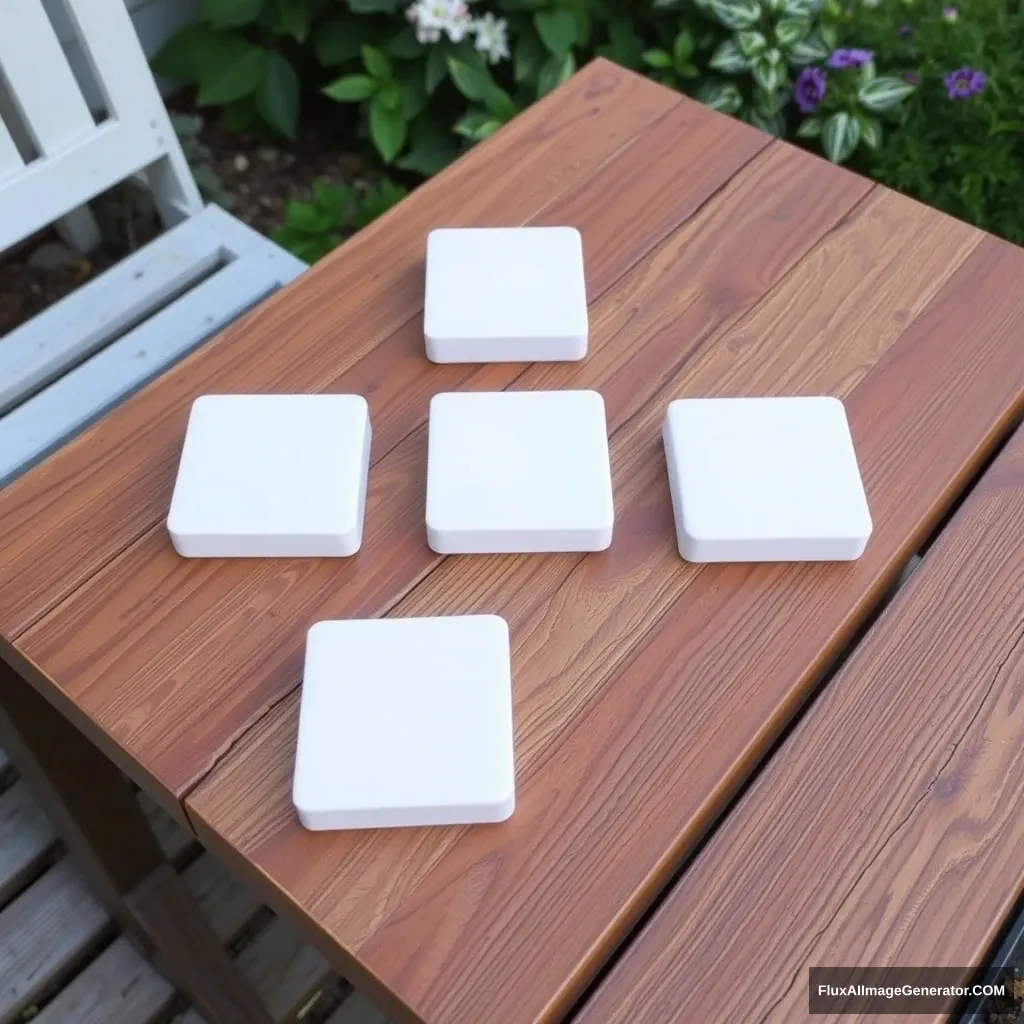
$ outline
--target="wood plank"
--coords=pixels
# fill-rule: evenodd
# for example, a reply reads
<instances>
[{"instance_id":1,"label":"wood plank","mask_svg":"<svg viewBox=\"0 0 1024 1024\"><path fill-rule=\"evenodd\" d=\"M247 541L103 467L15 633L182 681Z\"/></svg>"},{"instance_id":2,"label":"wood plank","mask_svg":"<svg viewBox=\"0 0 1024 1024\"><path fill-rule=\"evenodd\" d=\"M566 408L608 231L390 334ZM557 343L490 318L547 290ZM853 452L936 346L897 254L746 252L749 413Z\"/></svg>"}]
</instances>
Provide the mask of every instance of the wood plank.
<instances>
[{"instance_id":1,"label":"wood plank","mask_svg":"<svg viewBox=\"0 0 1024 1024\"><path fill-rule=\"evenodd\" d=\"M26 879L37 870L57 840L53 827L23 782L19 781L0 795L0 906L8 902L22 887Z\"/></svg>"},{"instance_id":2,"label":"wood plank","mask_svg":"<svg viewBox=\"0 0 1024 1024\"><path fill-rule=\"evenodd\" d=\"M1024 825L1015 809L1024 781L1024 606L1019 570L1024 561L1024 430L1019 430L938 540L904 590L786 741L583 1011L580 1024L657 1024L717 1018L789 1023L807 1010L807 966L975 966L982 961L1024 887ZM757 984L737 985L735 980L757 962ZM935 1012L919 1019L945 1022L946 1015Z\"/></svg>"},{"instance_id":3,"label":"wood plank","mask_svg":"<svg viewBox=\"0 0 1024 1024\"><path fill-rule=\"evenodd\" d=\"M274 297L101 422L26 478L0 492L0 549L6 553L0 588L0 637L14 638L165 516L181 437L191 399L202 389L304 390L321 387L369 356L422 308L422 237L433 226L525 223L583 184L599 167L681 102L678 95L598 60L439 176L426 184L303 276L301 303L291 291ZM381 374L364 380L364 390L372 389L377 418L399 390L390 384L392 367L410 363L399 354L415 335L415 329L393 341L380 362L363 364L365 371ZM408 433L423 414L418 409L406 412L391 443ZM697 104L689 104L694 117L705 116ZM439 381L455 383L458 377L442 376ZM423 365L417 350L417 373Z\"/></svg>"},{"instance_id":4,"label":"wood plank","mask_svg":"<svg viewBox=\"0 0 1024 1024\"><path fill-rule=\"evenodd\" d=\"M275 1021L282 1022L293 1020L317 991L329 983L332 973L330 966L315 950L305 944L279 919L275 919L256 941L239 955L238 962L244 973L260 995ZM180 1024L205 1024L204 1019L194 1010L190 1010L180 1019Z\"/></svg>"},{"instance_id":5,"label":"wood plank","mask_svg":"<svg viewBox=\"0 0 1024 1024\"><path fill-rule=\"evenodd\" d=\"M90 112L43 5L35 0L6 0L4 13L5 29L0 38L0 67L15 104L39 153L47 157L96 132L96 124Z\"/></svg>"},{"instance_id":6,"label":"wood plank","mask_svg":"<svg viewBox=\"0 0 1024 1024\"><path fill-rule=\"evenodd\" d=\"M172 298L210 274L224 262L219 240L205 216L201 215L163 235L34 318L0 338L0 413L6 412L25 397L99 349Z\"/></svg>"},{"instance_id":7,"label":"wood plank","mask_svg":"<svg viewBox=\"0 0 1024 1024\"><path fill-rule=\"evenodd\" d=\"M0 488L57 448L121 401L278 289L279 269L261 253L253 251L233 261L11 411L0 418Z\"/></svg>"},{"instance_id":8,"label":"wood plank","mask_svg":"<svg viewBox=\"0 0 1024 1024\"><path fill-rule=\"evenodd\" d=\"M365 541L359 556L341 563L310 560L296 563L283 590L279 562L183 560L176 556L161 524L72 596L60 610L23 636L18 645L33 663L61 683L71 714L83 712L120 746L111 754L148 775L139 782L168 802L196 783L223 751L268 708L294 688L304 635L312 616L340 607L377 615L392 605L441 560L423 544L422 505L426 417L430 396L447 381L476 388L507 386L525 369L512 364L425 369L421 325L410 323L377 351L385 360L367 359L327 388L369 394L374 425L375 467L370 477ZM622 355L622 344L601 329L601 310L619 305L615 283L642 255L684 221L765 143L761 135L746 130L736 135L727 122L700 111L691 137L693 158L680 165L668 156L689 109L674 113L595 176L587 193L569 197L543 213L544 220L571 217L593 247L590 283L595 321L590 357L579 367L580 381L596 384L607 378ZM820 197L820 204L801 214L790 162L772 156L763 167L791 201L761 220L775 250L765 256L769 271L782 273L814 238L805 235L818 215L856 201L869 187L859 178L840 176L846 187L837 197L823 186L818 165L791 157L801 165L800 188ZM241 609L272 607L260 630L242 629ZM374 381L397 389L402 401L382 406ZM648 223L651 190L660 195L658 222ZM621 191L623 181L634 184L611 208L608 197ZM758 187L756 170L744 175L748 193ZM173 632L165 627L170 606L176 607ZM237 672L246 673L246 685L238 686ZM145 705L146 716L129 711ZM617 349L615 360L601 353Z\"/></svg>"},{"instance_id":9,"label":"wood plank","mask_svg":"<svg viewBox=\"0 0 1024 1024\"><path fill-rule=\"evenodd\" d=\"M18 150L4 122L0 118L0 186L24 170L24 163Z\"/></svg>"},{"instance_id":10,"label":"wood plank","mask_svg":"<svg viewBox=\"0 0 1024 1024\"><path fill-rule=\"evenodd\" d=\"M0 1024L6 1024L17 1017L24 1007L52 988L102 940L112 927L109 916L69 860L65 857L49 870L24 893L0 911Z\"/></svg>"},{"instance_id":11,"label":"wood plank","mask_svg":"<svg viewBox=\"0 0 1024 1024\"><path fill-rule=\"evenodd\" d=\"M165 1015L175 995L174 988L136 949L127 939L120 937L68 984L33 1020L38 1024L108 1024L113 1021L123 1024L149 1024ZM225 943L233 941L249 923L261 907L253 895L209 855L204 855L185 874L185 880L197 899L218 938Z\"/></svg>"},{"instance_id":12,"label":"wood plank","mask_svg":"<svg viewBox=\"0 0 1024 1024\"><path fill-rule=\"evenodd\" d=\"M298 827L289 800L297 700L291 697L261 721L186 802L202 837L279 889L265 893L283 913L300 911L316 922L347 977L377 998L385 1011L436 1022L545 1020L564 1011L636 916L641 913L805 697L822 667L861 621L1011 419L1024 408L1024 371L1017 346L1024 314L1009 283L1024 271L1024 254L910 202L880 191L824 242L738 326L717 336L666 382L643 429L613 459L620 516L616 542L606 554L587 558L544 613L522 586L517 604L501 605L467 587L462 608L486 607L513 617L518 778L517 811L508 824L496 828L313 836ZM677 560L657 425L668 398L717 390L735 393L831 393L846 397L877 530L863 559L850 565L693 567ZM949 260L942 287L911 270L911 223ZM881 253L906 246L883 290L868 270ZM591 653L583 614L597 616L598 651ZM663 325L663 345L679 344L670 320ZM405 1003L388 1003L383 983ZM497 559L507 571L523 559ZM715 280L730 295L730 278ZM634 606L622 594L644 595ZM959 414L947 415L954 394Z\"/></svg>"}]
</instances>

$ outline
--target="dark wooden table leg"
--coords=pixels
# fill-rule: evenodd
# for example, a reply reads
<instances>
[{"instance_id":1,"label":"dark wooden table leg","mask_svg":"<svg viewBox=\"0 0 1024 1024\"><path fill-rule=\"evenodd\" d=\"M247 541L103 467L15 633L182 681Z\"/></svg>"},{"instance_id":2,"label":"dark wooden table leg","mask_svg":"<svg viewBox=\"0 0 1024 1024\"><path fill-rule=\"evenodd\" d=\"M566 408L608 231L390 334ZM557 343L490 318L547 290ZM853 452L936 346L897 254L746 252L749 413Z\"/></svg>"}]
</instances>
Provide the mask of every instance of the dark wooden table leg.
<instances>
[{"instance_id":1,"label":"dark wooden table leg","mask_svg":"<svg viewBox=\"0 0 1024 1024\"><path fill-rule=\"evenodd\" d=\"M165 859L130 786L118 769L43 697L4 662L0 660L0 742L67 845L71 855L126 934L138 941L148 954L154 954L171 981L185 993L210 1024L272 1024L256 994L216 938L187 887Z\"/></svg>"}]
</instances>

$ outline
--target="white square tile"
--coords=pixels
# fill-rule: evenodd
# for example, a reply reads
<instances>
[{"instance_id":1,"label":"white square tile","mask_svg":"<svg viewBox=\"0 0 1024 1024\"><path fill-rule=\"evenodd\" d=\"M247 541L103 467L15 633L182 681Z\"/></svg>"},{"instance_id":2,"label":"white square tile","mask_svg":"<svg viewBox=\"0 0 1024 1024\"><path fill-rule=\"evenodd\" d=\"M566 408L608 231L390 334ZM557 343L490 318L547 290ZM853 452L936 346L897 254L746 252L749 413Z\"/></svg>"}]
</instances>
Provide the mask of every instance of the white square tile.
<instances>
[{"instance_id":1,"label":"white square tile","mask_svg":"<svg viewBox=\"0 0 1024 1024\"><path fill-rule=\"evenodd\" d=\"M435 363L557 361L581 360L587 352L588 322L582 243L578 229L568 227L438 229L429 233L427 241L424 331L428 358Z\"/></svg>"},{"instance_id":2,"label":"white square tile","mask_svg":"<svg viewBox=\"0 0 1024 1024\"><path fill-rule=\"evenodd\" d=\"M303 826L314 830L462 824L503 821L514 811L515 793L509 630L503 618L491 615L327 621L314 624L307 636L292 799Z\"/></svg>"},{"instance_id":3,"label":"white square tile","mask_svg":"<svg viewBox=\"0 0 1024 1024\"><path fill-rule=\"evenodd\" d=\"M611 544L614 514L604 399L595 391L551 391L547 392L490 392L437 394L430 402L426 518L429 547L442 554L598 551Z\"/></svg>"},{"instance_id":4,"label":"white square tile","mask_svg":"<svg viewBox=\"0 0 1024 1024\"><path fill-rule=\"evenodd\" d=\"M825 561L857 559L863 553L873 527L844 407L838 399L827 397L680 399L668 405L663 432L679 551L686 560L697 562Z\"/></svg>"},{"instance_id":5,"label":"white square tile","mask_svg":"<svg viewBox=\"0 0 1024 1024\"><path fill-rule=\"evenodd\" d=\"M364 398L356 395L211 395L197 398L191 410L167 522L174 549L184 557L320 557L353 555L361 545L371 436L368 407Z\"/></svg>"}]
</instances>

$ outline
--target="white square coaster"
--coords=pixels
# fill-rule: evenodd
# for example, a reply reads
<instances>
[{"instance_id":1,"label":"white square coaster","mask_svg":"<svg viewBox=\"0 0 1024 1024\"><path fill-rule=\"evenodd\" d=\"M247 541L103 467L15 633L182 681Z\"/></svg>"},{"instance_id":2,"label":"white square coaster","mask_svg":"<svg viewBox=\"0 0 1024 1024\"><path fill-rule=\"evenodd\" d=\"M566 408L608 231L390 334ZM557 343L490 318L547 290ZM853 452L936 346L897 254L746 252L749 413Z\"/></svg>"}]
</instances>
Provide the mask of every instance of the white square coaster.
<instances>
[{"instance_id":1,"label":"white square coaster","mask_svg":"<svg viewBox=\"0 0 1024 1024\"><path fill-rule=\"evenodd\" d=\"M292 801L304 827L315 830L463 824L506 820L514 811L515 793L509 630L504 619L491 615L319 622L307 635Z\"/></svg>"},{"instance_id":2,"label":"white square coaster","mask_svg":"<svg viewBox=\"0 0 1024 1024\"><path fill-rule=\"evenodd\" d=\"M558 361L581 360L587 352L588 322L582 242L578 229L567 227L435 229L427 238L424 331L428 358L435 363Z\"/></svg>"},{"instance_id":3,"label":"white square coaster","mask_svg":"<svg viewBox=\"0 0 1024 1024\"><path fill-rule=\"evenodd\" d=\"M196 399L191 410L167 522L174 549L184 557L318 557L353 555L361 545L371 438L368 404L360 395L209 395Z\"/></svg>"},{"instance_id":4,"label":"white square coaster","mask_svg":"<svg viewBox=\"0 0 1024 1024\"><path fill-rule=\"evenodd\" d=\"M873 528L844 406L833 397L769 397L680 400L669 403L663 432L679 551L685 559L695 562L827 561L856 559L863 553Z\"/></svg>"},{"instance_id":5,"label":"white square coaster","mask_svg":"<svg viewBox=\"0 0 1024 1024\"><path fill-rule=\"evenodd\" d=\"M576 552L604 550L611 544L614 515L605 407L602 397L594 391L446 393L434 396L430 405L426 510L428 545L438 553L491 553Z\"/></svg>"}]
</instances>

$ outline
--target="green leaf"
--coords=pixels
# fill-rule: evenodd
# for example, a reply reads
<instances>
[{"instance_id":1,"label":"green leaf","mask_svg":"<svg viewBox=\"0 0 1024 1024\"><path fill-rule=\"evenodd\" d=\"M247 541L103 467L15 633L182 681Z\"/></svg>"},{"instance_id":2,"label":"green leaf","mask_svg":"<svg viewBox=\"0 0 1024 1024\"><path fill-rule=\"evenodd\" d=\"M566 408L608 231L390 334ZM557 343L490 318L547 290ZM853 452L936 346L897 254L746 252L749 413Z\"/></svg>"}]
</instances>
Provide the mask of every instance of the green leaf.
<instances>
[{"instance_id":1,"label":"green leaf","mask_svg":"<svg viewBox=\"0 0 1024 1024\"><path fill-rule=\"evenodd\" d=\"M450 75L460 93L468 99L478 101L483 99L491 83L490 77L485 71L453 58L449 58L447 63Z\"/></svg>"},{"instance_id":2,"label":"green leaf","mask_svg":"<svg viewBox=\"0 0 1024 1024\"><path fill-rule=\"evenodd\" d=\"M905 100L915 90L914 86L901 79L887 76L876 78L861 86L857 94L858 103L866 110L872 113L882 113L893 109Z\"/></svg>"},{"instance_id":3,"label":"green leaf","mask_svg":"<svg viewBox=\"0 0 1024 1024\"><path fill-rule=\"evenodd\" d=\"M688 29L684 29L676 37L673 49L673 55L675 66L679 69L687 65L694 51L695 46L692 34Z\"/></svg>"},{"instance_id":4,"label":"green leaf","mask_svg":"<svg viewBox=\"0 0 1024 1024\"><path fill-rule=\"evenodd\" d=\"M267 124L289 139L295 140L300 102L300 89L298 76L292 64L278 52L269 52L266 59L264 76L256 93L257 108Z\"/></svg>"},{"instance_id":5,"label":"green leaf","mask_svg":"<svg viewBox=\"0 0 1024 1024\"><path fill-rule=\"evenodd\" d=\"M502 123L506 123L519 113L519 108L508 93L492 82L488 87L483 98L486 109L491 115Z\"/></svg>"},{"instance_id":6,"label":"green leaf","mask_svg":"<svg viewBox=\"0 0 1024 1024\"><path fill-rule=\"evenodd\" d=\"M300 43L307 39L310 26L308 0L277 0L278 18L280 29Z\"/></svg>"},{"instance_id":7,"label":"green leaf","mask_svg":"<svg viewBox=\"0 0 1024 1024\"><path fill-rule=\"evenodd\" d=\"M314 49L318 60L324 67L334 67L354 60L360 56L359 34L355 31L350 18L336 18L325 22L316 28L314 40Z\"/></svg>"},{"instance_id":8,"label":"green leaf","mask_svg":"<svg viewBox=\"0 0 1024 1024\"><path fill-rule=\"evenodd\" d=\"M793 66L800 67L818 63L825 60L831 52L831 48L824 43L819 37L811 36L789 47L788 56L789 61Z\"/></svg>"},{"instance_id":9,"label":"green leaf","mask_svg":"<svg viewBox=\"0 0 1024 1024\"><path fill-rule=\"evenodd\" d=\"M202 68L217 63L217 54L222 48L226 37L203 22L196 22L184 27L169 37L151 61L152 70L157 74L187 85L198 81Z\"/></svg>"},{"instance_id":10,"label":"green leaf","mask_svg":"<svg viewBox=\"0 0 1024 1024\"><path fill-rule=\"evenodd\" d=\"M456 123L453 130L458 134L475 141L480 141L492 134L501 127L501 123L484 112L472 112L467 114Z\"/></svg>"},{"instance_id":11,"label":"green leaf","mask_svg":"<svg viewBox=\"0 0 1024 1024\"><path fill-rule=\"evenodd\" d=\"M340 102L358 102L369 98L377 90L378 84L375 80L367 75L349 75L338 79L324 88L323 93L330 98Z\"/></svg>"},{"instance_id":12,"label":"green leaf","mask_svg":"<svg viewBox=\"0 0 1024 1024\"><path fill-rule=\"evenodd\" d=\"M752 64L742 53L733 39L726 39L716 49L708 62L710 67L725 73L735 73L748 70Z\"/></svg>"},{"instance_id":13,"label":"green leaf","mask_svg":"<svg viewBox=\"0 0 1024 1024\"><path fill-rule=\"evenodd\" d=\"M830 116L825 122L822 133L822 145L825 156L831 161L838 164L844 162L854 153L860 140L860 127L856 118L845 112L839 112Z\"/></svg>"},{"instance_id":14,"label":"green leaf","mask_svg":"<svg viewBox=\"0 0 1024 1024\"><path fill-rule=\"evenodd\" d=\"M644 63L653 68L664 69L671 67L673 63L672 57L667 51L659 49L653 49L644 52L642 56Z\"/></svg>"},{"instance_id":15,"label":"green leaf","mask_svg":"<svg viewBox=\"0 0 1024 1024\"><path fill-rule=\"evenodd\" d=\"M775 93L783 83L785 79L784 70L778 62L772 60L765 54L755 59L752 68L752 77L757 86L769 93Z\"/></svg>"},{"instance_id":16,"label":"green leaf","mask_svg":"<svg viewBox=\"0 0 1024 1024\"><path fill-rule=\"evenodd\" d=\"M541 40L550 53L556 57L564 57L571 49L576 39L576 21L571 11L564 9L555 9L536 12L532 21Z\"/></svg>"},{"instance_id":17,"label":"green leaf","mask_svg":"<svg viewBox=\"0 0 1024 1024\"><path fill-rule=\"evenodd\" d=\"M806 38L810 30L811 24L808 18L786 18L779 21L775 28L775 37L779 46L787 49Z\"/></svg>"},{"instance_id":18,"label":"green leaf","mask_svg":"<svg viewBox=\"0 0 1024 1024\"><path fill-rule=\"evenodd\" d=\"M225 104L253 94L263 80L267 55L266 51L249 43L240 36L226 36L216 62L200 70L199 89L197 104L201 106Z\"/></svg>"},{"instance_id":19,"label":"green leaf","mask_svg":"<svg viewBox=\"0 0 1024 1024\"><path fill-rule=\"evenodd\" d=\"M710 11L717 21L725 27L735 31L750 29L757 25L761 17L761 8L757 0L713 0L710 4Z\"/></svg>"},{"instance_id":20,"label":"green leaf","mask_svg":"<svg viewBox=\"0 0 1024 1024\"><path fill-rule=\"evenodd\" d=\"M796 130L796 137L801 138L816 138L821 135L823 127L823 118L815 116L806 118Z\"/></svg>"},{"instance_id":21,"label":"green leaf","mask_svg":"<svg viewBox=\"0 0 1024 1024\"><path fill-rule=\"evenodd\" d=\"M783 138L785 131L785 119L781 113L771 114L765 114L755 109L750 112L750 123L761 130L779 138Z\"/></svg>"},{"instance_id":22,"label":"green leaf","mask_svg":"<svg viewBox=\"0 0 1024 1024\"><path fill-rule=\"evenodd\" d=\"M258 19L264 6L264 0L202 0L201 9L201 17L215 27L237 27L252 23Z\"/></svg>"},{"instance_id":23,"label":"green leaf","mask_svg":"<svg viewBox=\"0 0 1024 1024\"><path fill-rule=\"evenodd\" d=\"M546 57L546 51L542 43L534 32L526 31L520 38L515 48L514 57L514 79L516 83L522 83L534 79Z\"/></svg>"},{"instance_id":24,"label":"green leaf","mask_svg":"<svg viewBox=\"0 0 1024 1024\"><path fill-rule=\"evenodd\" d=\"M349 7L354 13L371 14L377 13L390 14L396 13L404 0L348 0Z\"/></svg>"},{"instance_id":25,"label":"green leaf","mask_svg":"<svg viewBox=\"0 0 1024 1024\"><path fill-rule=\"evenodd\" d=\"M425 88L418 77L404 77L401 86L401 112L407 123L412 121L421 114L426 107L428 99Z\"/></svg>"},{"instance_id":26,"label":"green leaf","mask_svg":"<svg viewBox=\"0 0 1024 1024\"><path fill-rule=\"evenodd\" d=\"M819 30L821 38L826 49L830 52L838 47L838 26L834 24L822 24Z\"/></svg>"},{"instance_id":27,"label":"green leaf","mask_svg":"<svg viewBox=\"0 0 1024 1024\"><path fill-rule=\"evenodd\" d=\"M390 110L397 110L401 108L402 98L400 86L393 80L380 83L376 95L376 101Z\"/></svg>"},{"instance_id":28,"label":"green leaf","mask_svg":"<svg viewBox=\"0 0 1024 1024\"><path fill-rule=\"evenodd\" d=\"M381 51L371 46L363 44L361 50L364 66L371 77L380 80L390 79L392 73L391 64Z\"/></svg>"},{"instance_id":29,"label":"green leaf","mask_svg":"<svg viewBox=\"0 0 1024 1024\"><path fill-rule=\"evenodd\" d=\"M409 60L421 57L425 51L425 46L417 41L414 30L411 26L405 26L385 45L386 55L399 60Z\"/></svg>"},{"instance_id":30,"label":"green leaf","mask_svg":"<svg viewBox=\"0 0 1024 1024\"><path fill-rule=\"evenodd\" d=\"M869 149L876 150L880 147L882 139L882 126L878 120L858 111L856 118L860 128L861 140Z\"/></svg>"},{"instance_id":31,"label":"green leaf","mask_svg":"<svg viewBox=\"0 0 1024 1024\"><path fill-rule=\"evenodd\" d=\"M456 149L447 135L435 134L415 142L408 152L396 162L396 166L404 170L430 177L445 168L456 157Z\"/></svg>"},{"instance_id":32,"label":"green leaf","mask_svg":"<svg viewBox=\"0 0 1024 1024\"><path fill-rule=\"evenodd\" d=\"M378 152L385 163L391 163L403 147L407 134L407 125L399 109L388 109L375 95L370 107L369 125L371 138Z\"/></svg>"},{"instance_id":33,"label":"green leaf","mask_svg":"<svg viewBox=\"0 0 1024 1024\"><path fill-rule=\"evenodd\" d=\"M444 46L436 45L430 48L428 55L425 72L425 85L428 95L432 95L438 87L448 76L448 66Z\"/></svg>"},{"instance_id":34,"label":"green leaf","mask_svg":"<svg viewBox=\"0 0 1024 1024\"><path fill-rule=\"evenodd\" d=\"M795 18L811 18L813 6L811 0L784 0L780 10L788 17Z\"/></svg>"},{"instance_id":35,"label":"green leaf","mask_svg":"<svg viewBox=\"0 0 1024 1024\"><path fill-rule=\"evenodd\" d=\"M860 66L859 73L861 86L866 86L876 78L876 70L873 60L867 60Z\"/></svg>"},{"instance_id":36,"label":"green leaf","mask_svg":"<svg viewBox=\"0 0 1024 1024\"><path fill-rule=\"evenodd\" d=\"M747 31L737 33L735 39L739 50L746 58L752 58L763 52L767 45L767 40L763 33L759 31Z\"/></svg>"},{"instance_id":37,"label":"green leaf","mask_svg":"<svg viewBox=\"0 0 1024 1024\"><path fill-rule=\"evenodd\" d=\"M732 115L738 112L743 102L741 94L737 86L733 82L710 81L704 83L697 92L697 99L706 106L723 113Z\"/></svg>"},{"instance_id":38,"label":"green leaf","mask_svg":"<svg viewBox=\"0 0 1024 1024\"><path fill-rule=\"evenodd\" d=\"M574 56L570 53L561 59L551 57L540 70L537 83L537 98L544 96L566 81L574 73L576 66Z\"/></svg>"}]
</instances>

